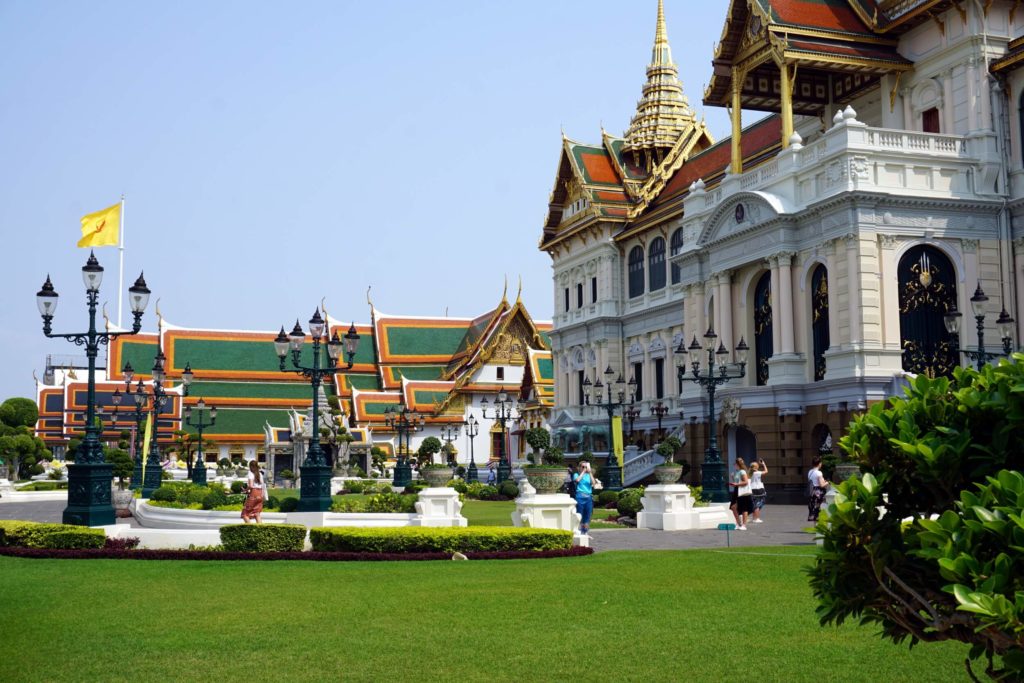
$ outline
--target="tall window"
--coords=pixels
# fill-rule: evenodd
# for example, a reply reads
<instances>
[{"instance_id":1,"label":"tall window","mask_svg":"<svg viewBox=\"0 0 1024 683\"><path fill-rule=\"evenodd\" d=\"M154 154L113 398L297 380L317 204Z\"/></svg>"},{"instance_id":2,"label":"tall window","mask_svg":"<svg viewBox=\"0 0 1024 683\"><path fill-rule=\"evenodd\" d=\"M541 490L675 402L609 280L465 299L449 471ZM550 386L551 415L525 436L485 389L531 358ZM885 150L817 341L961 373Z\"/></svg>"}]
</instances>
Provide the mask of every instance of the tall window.
<instances>
[{"instance_id":1,"label":"tall window","mask_svg":"<svg viewBox=\"0 0 1024 683\"><path fill-rule=\"evenodd\" d=\"M766 385L769 377L768 359L772 357L773 351L773 344L771 288L771 274L767 272L762 275L755 288L754 303L755 358L756 378L756 385Z\"/></svg>"},{"instance_id":2,"label":"tall window","mask_svg":"<svg viewBox=\"0 0 1024 683\"><path fill-rule=\"evenodd\" d=\"M956 276L952 263L944 253L932 246L923 245L910 248L901 259L898 268L901 344L903 351L903 367L906 371L931 377L950 376L958 361L953 340L945 329L944 314L956 305Z\"/></svg>"},{"instance_id":3,"label":"tall window","mask_svg":"<svg viewBox=\"0 0 1024 683\"><path fill-rule=\"evenodd\" d=\"M666 284L665 251L665 240L660 237L656 237L651 243L648 253L649 275L649 291L655 291L664 288Z\"/></svg>"},{"instance_id":4,"label":"tall window","mask_svg":"<svg viewBox=\"0 0 1024 683\"><path fill-rule=\"evenodd\" d=\"M564 288L564 309L567 313L570 309L570 292L568 288Z\"/></svg>"},{"instance_id":5,"label":"tall window","mask_svg":"<svg viewBox=\"0 0 1024 683\"><path fill-rule=\"evenodd\" d=\"M659 358L655 360L655 398L660 399L664 398L664 358Z\"/></svg>"},{"instance_id":6,"label":"tall window","mask_svg":"<svg viewBox=\"0 0 1024 683\"><path fill-rule=\"evenodd\" d=\"M640 402L643 398L643 365L642 361L637 363L633 363L633 378L635 378L636 384L635 400Z\"/></svg>"},{"instance_id":7,"label":"tall window","mask_svg":"<svg viewBox=\"0 0 1024 683\"><path fill-rule=\"evenodd\" d=\"M582 406L585 402L585 392L584 388L585 374L584 370L577 371L577 376L578 404Z\"/></svg>"},{"instance_id":8,"label":"tall window","mask_svg":"<svg viewBox=\"0 0 1024 683\"><path fill-rule=\"evenodd\" d=\"M583 284L579 282L576 286L577 302L577 308L582 308L584 304L584 297Z\"/></svg>"},{"instance_id":9,"label":"tall window","mask_svg":"<svg viewBox=\"0 0 1024 683\"><path fill-rule=\"evenodd\" d=\"M642 247L636 246L629 252L628 265L628 282L629 298L634 298L640 296L644 293L644 255Z\"/></svg>"},{"instance_id":10,"label":"tall window","mask_svg":"<svg viewBox=\"0 0 1024 683\"><path fill-rule=\"evenodd\" d=\"M670 244L670 255L674 256L681 252L683 245L683 231L681 227L672 234ZM671 284L677 284L681 282L681 271L678 265L673 263L671 266Z\"/></svg>"},{"instance_id":11,"label":"tall window","mask_svg":"<svg viewBox=\"0 0 1024 683\"><path fill-rule=\"evenodd\" d=\"M811 311L813 346L814 381L820 381L825 378L826 368L826 360L824 354L830 344L829 327L828 283L827 270L824 265L819 264L813 272L811 282Z\"/></svg>"},{"instance_id":12,"label":"tall window","mask_svg":"<svg viewBox=\"0 0 1024 683\"><path fill-rule=\"evenodd\" d=\"M934 107L922 112L922 132L940 134L940 119L939 110Z\"/></svg>"},{"instance_id":13,"label":"tall window","mask_svg":"<svg viewBox=\"0 0 1024 683\"><path fill-rule=\"evenodd\" d=\"M592 276L591 281L591 303L597 303L598 293L597 278Z\"/></svg>"}]
</instances>

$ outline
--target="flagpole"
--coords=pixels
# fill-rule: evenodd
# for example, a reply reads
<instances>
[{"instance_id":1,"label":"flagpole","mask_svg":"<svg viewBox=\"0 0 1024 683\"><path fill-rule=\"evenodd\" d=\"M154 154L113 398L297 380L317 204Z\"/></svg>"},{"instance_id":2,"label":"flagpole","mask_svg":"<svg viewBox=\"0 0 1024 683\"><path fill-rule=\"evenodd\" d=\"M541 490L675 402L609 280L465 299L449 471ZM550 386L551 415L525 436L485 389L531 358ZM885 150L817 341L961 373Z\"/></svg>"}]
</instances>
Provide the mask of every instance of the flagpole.
<instances>
[{"instance_id":1,"label":"flagpole","mask_svg":"<svg viewBox=\"0 0 1024 683\"><path fill-rule=\"evenodd\" d=\"M119 268L118 293L118 307L117 324L120 329L122 325L122 315L124 294L123 289L124 255L124 234L125 226L124 222L125 208L125 198L123 192L121 198L121 210L119 232Z\"/></svg>"}]
</instances>

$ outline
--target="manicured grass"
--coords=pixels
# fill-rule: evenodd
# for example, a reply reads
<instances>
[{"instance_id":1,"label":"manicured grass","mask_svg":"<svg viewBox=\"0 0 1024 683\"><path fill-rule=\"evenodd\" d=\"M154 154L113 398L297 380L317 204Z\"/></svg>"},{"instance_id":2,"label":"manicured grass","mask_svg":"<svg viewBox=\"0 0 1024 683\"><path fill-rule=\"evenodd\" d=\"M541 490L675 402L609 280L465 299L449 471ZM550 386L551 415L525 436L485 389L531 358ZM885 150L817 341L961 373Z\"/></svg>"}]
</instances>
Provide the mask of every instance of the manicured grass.
<instances>
[{"instance_id":1,"label":"manicured grass","mask_svg":"<svg viewBox=\"0 0 1024 683\"><path fill-rule=\"evenodd\" d=\"M511 514L515 508L515 501L484 501L468 499L463 502L462 515L468 519L470 526L482 525L489 526L512 526ZM604 523L597 521L618 513L614 510L594 509L592 528L625 528L615 524Z\"/></svg>"},{"instance_id":2,"label":"manicured grass","mask_svg":"<svg viewBox=\"0 0 1024 683\"><path fill-rule=\"evenodd\" d=\"M958 643L924 644L912 650L880 640L872 627L819 628L803 568L811 561L806 548L717 551L606 552L583 558L546 560L395 563L73 561L0 558L0 635L4 644L0 675L2 681L259 680L596 681L962 681L965 648Z\"/></svg>"}]
</instances>

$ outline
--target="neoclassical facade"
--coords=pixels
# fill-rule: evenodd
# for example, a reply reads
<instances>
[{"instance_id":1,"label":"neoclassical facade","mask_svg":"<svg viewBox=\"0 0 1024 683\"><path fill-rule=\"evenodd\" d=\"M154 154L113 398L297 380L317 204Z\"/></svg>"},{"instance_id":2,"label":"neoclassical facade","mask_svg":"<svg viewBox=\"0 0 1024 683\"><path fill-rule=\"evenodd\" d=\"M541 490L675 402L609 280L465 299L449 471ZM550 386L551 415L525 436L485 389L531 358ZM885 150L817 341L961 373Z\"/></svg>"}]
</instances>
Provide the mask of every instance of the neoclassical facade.
<instances>
[{"instance_id":1,"label":"neoclassical facade","mask_svg":"<svg viewBox=\"0 0 1024 683\"><path fill-rule=\"evenodd\" d=\"M665 429L683 429L696 475L710 428L716 430L725 458L763 456L778 483L800 486L807 466L829 435L837 439L853 416L898 391L907 374L947 375L978 342L970 300L979 286L988 297L984 329L987 351L1002 348L997 318L1024 320L1024 229L1021 225L1024 78L1015 68L1024 61L1024 12L1014 3L732 0L715 54L703 105L730 108L733 135L715 143L687 102L671 61L663 8L659 0L655 45L638 111L623 139L602 133L602 144L588 145L563 138L561 160L540 247L552 257L556 298L552 344L556 381L553 426L571 431L604 424L605 410L584 404L584 382L599 379L608 367L637 383L633 441L649 446L657 437L657 409ZM709 426L707 396L692 382L678 380L674 350L701 337L712 328L729 353L742 339L750 348L746 376L719 389L727 415ZM948 331L943 317L957 310L964 321L957 335ZM743 109L770 114L743 127Z\"/></svg>"}]
</instances>

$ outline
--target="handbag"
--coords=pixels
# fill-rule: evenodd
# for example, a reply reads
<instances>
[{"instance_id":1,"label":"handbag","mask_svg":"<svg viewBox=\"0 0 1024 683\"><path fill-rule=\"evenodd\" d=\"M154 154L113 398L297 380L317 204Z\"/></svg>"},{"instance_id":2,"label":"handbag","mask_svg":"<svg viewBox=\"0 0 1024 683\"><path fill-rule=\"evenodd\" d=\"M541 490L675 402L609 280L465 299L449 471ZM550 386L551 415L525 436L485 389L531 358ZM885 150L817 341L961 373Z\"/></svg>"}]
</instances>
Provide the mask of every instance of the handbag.
<instances>
[{"instance_id":1,"label":"handbag","mask_svg":"<svg viewBox=\"0 0 1024 683\"><path fill-rule=\"evenodd\" d=\"M593 485L593 490L602 490L603 488L603 484L600 480L595 477L594 476Z\"/></svg>"},{"instance_id":2,"label":"handbag","mask_svg":"<svg viewBox=\"0 0 1024 683\"><path fill-rule=\"evenodd\" d=\"M752 494L752 488L748 480L747 484L739 486L737 490L737 496L747 496Z\"/></svg>"}]
</instances>

